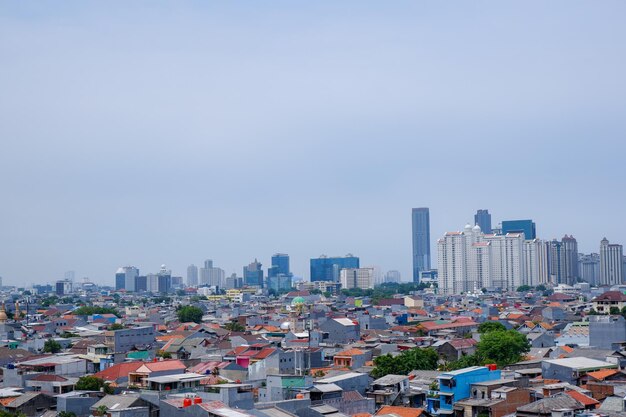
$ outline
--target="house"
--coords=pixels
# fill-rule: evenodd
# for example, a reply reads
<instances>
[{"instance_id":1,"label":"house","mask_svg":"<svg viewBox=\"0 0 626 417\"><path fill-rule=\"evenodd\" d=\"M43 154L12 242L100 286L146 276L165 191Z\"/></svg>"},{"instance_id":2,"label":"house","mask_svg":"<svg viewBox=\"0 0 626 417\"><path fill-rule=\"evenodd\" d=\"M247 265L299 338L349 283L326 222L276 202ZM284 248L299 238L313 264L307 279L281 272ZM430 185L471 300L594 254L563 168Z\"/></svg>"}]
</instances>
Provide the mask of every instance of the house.
<instances>
[{"instance_id":1,"label":"house","mask_svg":"<svg viewBox=\"0 0 626 417\"><path fill-rule=\"evenodd\" d=\"M372 355L371 351L363 351L359 349L352 348L334 354L333 358L333 362L335 367L342 367L354 369L364 366L366 362L372 360Z\"/></svg>"},{"instance_id":2,"label":"house","mask_svg":"<svg viewBox=\"0 0 626 417\"><path fill-rule=\"evenodd\" d=\"M389 374L372 382L370 388L367 392L367 397L374 399L377 407L383 405L407 405L411 404L409 393L410 393L409 377L404 375L395 375Z\"/></svg>"},{"instance_id":3,"label":"house","mask_svg":"<svg viewBox=\"0 0 626 417\"><path fill-rule=\"evenodd\" d=\"M65 377L53 374L40 374L26 381L25 382L26 387L32 390L52 394L60 394L70 392L74 390L74 386L78 380L78 378Z\"/></svg>"},{"instance_id":4,"label":"house","mask_svg":"<svg viewBox=\"0 0 626 417\"><path fill-rule=\"evenodd\" d=\"M454 410L462 410L462 415L457 411L457 416L461 417L473 417L479 415L487 415L491 417L500 417L514 413L518 407L527 404L531 401L531 395L529 390L503 384L496 380L494 384L482 383L476 384L472 384L471 391L471 397L467 399L457 401Z\"/></svg>"},{"instance_id":5,"label":"house","mask_svg":"<svg viewBox=\"0 0 626 417\"><path fill-rule=\"evenodd\" d=\"M360 327L358 323L347 318L332 318L320 324L320 330L323 332L322 341L327 344L348 344L360 340Z\"/></svg>"},{"instance_id":6,"label":"house","mask_svg":"<svg viewBox=\"0 0 626 417\"><path fill-rule=\"evenodd\" d=\"M434 396L427 398L427 411L432 414L451 414L456 401L465 399L470 397L470 392L471 384L484 381L499 380L502 372L491 365L489 366L474 366L444 373L438 376L439 390Z\"/></svg>"},{"instance_id":7,"label":"house","mask_svg":"<svg viewBox=\"0 0 626 417\"><path fill-rule=\"evenodd\" d=\"M454 361L459 359L463 356L475 353L477 341L473 339L461 339L460 338L449 340L444 342L437 347L437 351L440 356L447 361Z\"/></svg>"},{"instance_id":8,"label":"house","mask_svg":"<svg viewBox=\"0 0 626 417\"><path fill-rule=\"evenodd\" d=\"M414 296L404 296L404 305L408 308L414 308L423 309L424 307L424 302L422 298Z\"/></svg>"},{"instance_id":9,"label":"house","mask_svg":"<svg viewBox=\"0 0 626 417\"><path fill-rule=\"evenodd\" d=\"M335 384L345 391L356 391L363 395L365 395L367 389L370 383L371 378L368 374L355 372L342 372L335 375L330 375L316 380L314 384Z\"/></svg>"},{"instance_id":10,"label":"house","mask_svg":"<svg viewBox=\"0 0 626 417\"><path fill-rule=\"evenodd\" d=\"M147 378L150 377L164 376L178 374L186 371L186 367L180 360L164 360L166 361L149 362L143 363L135 370L128 373L128 386L144 387L148 386Z\"/></svg>"},{"instance_id":11,"label":"house","mask_svg":"<svg viewBox=\"0 0 626 417\"><path fill-rule=\"evenodd\" d=\"M553 412L564 410L568 410L570 414L569 415L561 414L562 417L573 417L574 412L584 410L585 406L566 393L561 393L550 397L544 398L534 402L518 407L516 414L517 417L547 417L554 416Z\"/></svg>"},{"instance_id":12,"label":"house","mask_svg":"<svg viewBox=\"0 0 626 417\"><path fill-rule=\"evenodd\" d=\"M29 391L7 402L3 402L2 406L8 411L15 414L23 414L29 417L34 416L38 416L48 409L52 408L56 405L56 401L54 397L45 393L33 391Z\"/></svg>"},{"instance_id":13,"label":"house","mask_svg":"<svg viewBox=\"0 0 626 417\"><path fill-rule=\"evenodd\" d=\"M610 313L611 308L617 308L617 310L621 312L622 308L626 307L626 295L620 291L608 291L596 297L592 301L593 309L597 312L601 314L606 314Z\"/></svg>"},{"instance_id":14,"label":"house","mask_svg":"<svg viewBox=\"0 0 626 417\"><path fill-rule=\"evenodd\" d=\"M588 373L605 369L613 369L618 368L616 364L588 358L584 357L573 357L557 359L545 360L541 361L542 375L543 379L554 379L572 384L577 385L580 379Z\"/></svg>"},{"instance_id":15,"label":"house","mask_svg":"<svg viewBox=\"0 0 626 417\"><path fill-rule=\"evenodd\" d=\"M376 412L375 416L384 416L391 415L401 417L425 417L426 415L422 408L416 408L397 406L391 406L387 405L382 407Z\"/></svg>"},{"instance_id":16,"label":"house","mask_svg":"<svg viewBox=\"0 0 626 417\"><path fill-rule=\"evenodd\" d=\"M127 386L128 382L129 374L135 371L145 363L137 361L133 362L125 362L113 365L106 369L102 371L96 373L93 375L110 383L114 383L116 387L117 386Z\"/></svg>"},{"instance_id":17,"label":"house","mask_svg":"<svg viewBox=\"0 0 626 417\"><path fill-rule=\"evenodd\" d=\"M536 332L530 332L526 336L532 348L539 348L550 347L555 346L555 340L553 336L547 332L538 333Z\"/></svg>"},{"instance_id":18,"label":"house","mask_svg":"<svg viewBox=\"0 0 626 417\"><path fill-rule=\"evenodd\" d=\"M59 412L73 413L78 417L87 417L91 415L91 407L106 395L98 391L72 391L67 393L56 395L56 411Z\"/></svg>"}]
</instances>

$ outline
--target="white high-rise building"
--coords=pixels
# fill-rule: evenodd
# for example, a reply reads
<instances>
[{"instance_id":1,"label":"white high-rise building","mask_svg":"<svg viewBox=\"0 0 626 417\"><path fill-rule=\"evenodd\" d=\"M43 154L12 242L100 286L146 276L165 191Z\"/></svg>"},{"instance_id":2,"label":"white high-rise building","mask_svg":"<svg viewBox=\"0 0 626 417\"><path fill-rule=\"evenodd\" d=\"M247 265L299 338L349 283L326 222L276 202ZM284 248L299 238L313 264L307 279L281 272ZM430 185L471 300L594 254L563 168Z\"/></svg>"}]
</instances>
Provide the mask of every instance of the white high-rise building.
<instances>
[{"instance_id":1,"label":"white high-rise building","mask_svg":"<svg viewBox=\"0 0 626 417\"><path fill-rule=\"evenodd\" d=\"M609 244L608 240L605 238L601 241L600 250L600 279L599 285L616 285L622 283L623 253L623 246L618 244Z\"/></svg>"},{"instance_id":2,"label":"white high-rise building","mask_svg":"<svg viewBox=\"0 0 626 417\"><path fill-rule=\"evenodd\" d=\"M524 241L523 249L524 267L525 274L522 280L522 285L528 285L534 287L538 285L545 285L549 283L549 242L538 239Z\"/></svg>"},{"instance_id":3,"label":"white high-rise building","mask_svg":"<svg viewBox=\"0 0 626 417\"><path fill-rule=\"evenodd\" d=\"M524 233L508 233L507 235L483 234L479 226L472 226L467 224L462 232L448 232L445 236L438 240L438 280L439 292L443 294L458 294L468 292L476 292L487 287L495 287L507 290L514 290L526 281L526 266L524 262Z\"/></svg>"},{"instance_id":4,"label":"white high-rise building","mask_svg":"<svg viewBox=\"0 0 626 417\"><path fill-rule=\"evenodd\" d=\"M193 264L188 266L187 271L187 285L191 287L194 287L198 285L198 267Z\"/></svg>"},{"instance_id":5,"label":"white high-rise building","mask_svg":"<svg viewBox=\"0 0 626 417\"><path fill-rule=\"evenodd\" d=\"M375 282L375 269L370 267L368 268L345 268L340 270L340 282L343 289L361 288L362 289L374 288Z\"/></svg>"}]
</instances>

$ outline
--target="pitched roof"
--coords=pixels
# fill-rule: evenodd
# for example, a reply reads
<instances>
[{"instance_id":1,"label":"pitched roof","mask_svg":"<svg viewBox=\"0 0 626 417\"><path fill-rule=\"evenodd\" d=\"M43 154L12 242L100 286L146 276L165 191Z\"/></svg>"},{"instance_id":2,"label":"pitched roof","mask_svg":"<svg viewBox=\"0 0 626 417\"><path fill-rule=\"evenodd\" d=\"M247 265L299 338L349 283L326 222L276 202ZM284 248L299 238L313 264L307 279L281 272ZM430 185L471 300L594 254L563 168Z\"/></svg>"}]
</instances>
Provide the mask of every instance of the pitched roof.
<instances>
[{"instance_id":1,"label":"pitched roof","mask_svg":"<svg viewBox=\"0 0 626 417\"><path fill-rule=\"evenodd\" d=\"M601 370L587 373L587 375L597 380L601 381L620 372L621 371L619 371L615 369L603 369L605 370Z\"/></svg>"},{"instance_id":2,"label":"pitched roof","mask_svg":"<svg viewBox=\"0 0 626 417\"><path fill-rule=\"evenodd\" d=\"M364 354L364 352L360 350L355 348L351 348L337 353L333 356L353 356L360 355Z\"/></svg>"},{"instance_id":3,"label":"pitched roof","mask_svg":"<svg viewBox=\"0 0 626 417\"><path fill-rule=\"evenodd\" d=\"M597 400L577 391L573 390L569 391L566 391L566 395L567 394L577 401L586 406L584 407L591 406L596 406L601 403Z\"/></svg>"},{"instance_id":4,"label":"pitched roof","mask_svg":"<svg viewBox=\"0 0 626 417\"><path fill-rule=\"evenodd\" d=\"M127 378L129 373L135 371L145 363L137 361L138 362L126 362L114 365L102 371L95 373L94 376L103 379L107 381L116 381L121 378Z\"/></svg>"},{"instance_id":5,"label":"pitched roof","mask_svg":"<svg viewBox=\"0 0 626 417\"><path fill-rule=\"evenodd\" d=\"M389 406L387 405L382 407L377 411L375 415L395 414L401 417L418 417L423 414L424 410L421 408L413 408L397 406Z\"/></svg>"},{"instance_id":6,"label":"pitched roof","mask_svg":"<svg viewBox=\"0 0 626 417\"><path fill-rule=\"evenodd\" d=\"M592 302L603 301L626 302L626 295L619 291L608 291L598 296L592 300Z\"/></svg>"}]
</instances>

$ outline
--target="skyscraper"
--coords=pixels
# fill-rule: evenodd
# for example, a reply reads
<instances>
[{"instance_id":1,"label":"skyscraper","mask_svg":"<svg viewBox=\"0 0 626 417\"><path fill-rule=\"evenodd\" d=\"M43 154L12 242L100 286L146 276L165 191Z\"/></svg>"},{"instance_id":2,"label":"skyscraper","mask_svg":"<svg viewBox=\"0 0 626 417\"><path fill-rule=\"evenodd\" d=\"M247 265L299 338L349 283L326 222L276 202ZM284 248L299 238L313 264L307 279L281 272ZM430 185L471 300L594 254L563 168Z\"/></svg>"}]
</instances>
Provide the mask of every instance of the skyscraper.
<instances>
[{"instance_id":1,"label":"skyscraper","mask_svg":"<svg viewBox=\"0 0 626 417\"><path fill-rule=\"evenodd\" d=\"M526 279L522 281L522 285L529 285L534 287L538 285L545 285L549 283L549 242L538 239L532 240L524 240L524 260L526 276Z\"/></svg>"},{"instance_id":2,"label":"skyscraper","mask_svg":"<svg viewBox=\"0 0 626 417\"><path fill-rule=\"evenodd\" d=\"M579 254L579 273L582 280L588 283L593 286L597 285L599 280L600 272L600 258L599 254L595 253L589 254Z\"/></svg>"},{"instance_id":3,"label":"skyscraper","mask_svg":"<svg viewBox=\"0 0 626 417\"><path fill-rule=\"evenodd\" d=\"M622 283L623 253L623 249L622 245L616 244L608 244L610 243L605 237L601 242L600 249L600 280L599 285L616 285Z\"/></svg>"},{"instance_id":4,"label":"skyscraper","mask_svg":"<svg viewBox=\"0 0 626 417\"><path fill-rule=\"evenodd\" d=\"M271 267L277 267L274 273L279 274L290 275L290 259L288 254L277 253L272 256L271 261Z\"/></svg>"},{"instance_id":5,"label":"skyscraper","mask_svg":"<svg viewBox=\"0 0 626 417\"><path fill-rule=\"evenodd\" d=\"M318 258L312 258L310 261L310 278L311 282L322 281L328 281L339 282L341 270L347 268L360 268L360 262L359 258L352 255L353 254L348 254L344 257L327 257L323 254Z\"/></svg>"},{"instance_id":6,"label":"skyscraper","mask_svg":"<svg viewBox=\"0 0 626 417\"><path fill-rule=\"evenodd\" d=\"M198 267L193 264L192 264L188 266L187 271L187 285L190 286L194 287L198 285Z\"/></svg>"},{"instance_id":7,"label":"skyscraper","mask_svg":"<svg viewBox=\"0 0 626 417\"><path fill-rule=\"evenodd\" d=\"M131 266L126 266L118 269L115 276L116 282L116 290L122 289L133 292L136 291L136 278L139 274L139 270L135 267Z\"/></svg>"},{"instance_id":8,"label":"skyscraper","mask_svg":"<svg viewBox=\"0 0 626 417\"><path fill-rule=\"evenodd\" d=\"M346 268L341 270L340 275L340 280L342 289L346 289L359 288L363 289L374 288L374 268Z\"/></svg>"},{"instance_id":9,"label":"skyscraper","mask_svg":"<svg viewBox=\"0 0 626 417\"><path fill-rule=\"evenodd\" d=\"M172 287L172 283L171 270L167 270L166 265L163 264L157 276L157 292L162 293L169 293Z\"/></svg>"},{"instance_id":10,"label":"skyscraper","mask_svg":"<svg viewBox=\"0 0 626 417\"><path fill-rule=\"evenodd\" d=\"M550 280L553 285L566 284L566 257L562 242L554 238L549 244L549 260Z\"/></svg>"},{"instance_id":11,"label":"skyscraper","mask_svg":"<svg viewBox=\"0 0 626 417\"><path fill-rule=\"evenodd\" d=\"M491 215L487 209L478 209L474 217L474 223L480 227L483 233L488 234L492 234L491 219Z\"/></svg>"},{"instance_id":12,"label":"skyscraper","mask_svg":"<svg viewBox=\"0 0 626 417\"><path fill-rule=\"evenodd\" d=\"M243 276L245 285L252 286L257 286L263 288L264 284L264 276L262 268L262 265L256 258L253 262L243 268Z\"/></svg>"},{"instance_id":13,"label":"skyscraper","mask_svg":"<svg viewBox=\"0 0 626 417\"><path fill-rule=\"evenodd\" d=\"M419 282L421 271L429 270L431 267L430 240L430 232L429 209L424 207L422 208L412 208L412 237L413 259L413 282Z\"/></svg>"},{"instance_id":14,"label":"skyscraper","mask_svg":"<svg viewBox=\"0 0 626 417\"><path fill-rule=\"evenodd\" d=\"M292 279L293 275L290 271L290 264L289 255L280 253L277 253L272 256L271 261L272 265L268 270L268 275L267 279L269 288L279 292L279 291L288 290L292 287Z\"/></svg>"},{"instance_id":15,"label":"skyscraper","mask_svg":"<svg viewBox=\"0 0 626 417\"><path fill-rule=\"evenodd\" d=\"M571 235L566 235L562 238L563 252L565 259L565 282L569 285L575 284L580 277L578 265L578 251L577 240Z\"/></svg>"},{"instance_id":16,"label":"skyscraper","mask_svg":"<svg viewBox=\"0 0 626 417\"><path fill-rule=\"evenodd\" d=\"M535 223L531 220L506 220L502 222L502 227L501 234L505 235L508 233L524 233L526 240L532 240L536 238L536 227Z\"/></svg>"}]
</instances>

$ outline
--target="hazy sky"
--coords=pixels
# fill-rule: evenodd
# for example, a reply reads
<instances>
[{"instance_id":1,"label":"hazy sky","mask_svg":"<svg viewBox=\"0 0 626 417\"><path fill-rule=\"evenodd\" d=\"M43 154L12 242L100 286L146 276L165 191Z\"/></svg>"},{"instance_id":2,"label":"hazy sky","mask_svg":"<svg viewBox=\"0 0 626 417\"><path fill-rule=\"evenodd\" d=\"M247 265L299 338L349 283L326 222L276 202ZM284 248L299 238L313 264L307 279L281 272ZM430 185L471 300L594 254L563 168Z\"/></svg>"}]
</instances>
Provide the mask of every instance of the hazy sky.
<instances>
[{"instance_id":1,"label":"hazy sky","mask_svg":"<svg viewBox=\"0 0 626 417\"><path fill-rule=\"evenodd\" d=\"M542 239L574 234L582 251L597 251L601 237L626 244L625 202L626 150L626 3L622 1L327 1L137 2L0 2L0 273L6 285L55 281L67 270L110 285L118 265L134 264L144 273L157 271L163 262L183 276L187 265L211 258L230 275L257 257L266 267L273 252L289 252L295 274L307 278L309 257L352 253L361 257L362 264L400 270L405 280L411 277L411 207L430 206L432 243L447 230L460 230L478 208L489 208L496 223L502 219L533 218Z\"/></svg>"}]
</instances>

